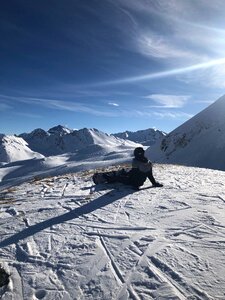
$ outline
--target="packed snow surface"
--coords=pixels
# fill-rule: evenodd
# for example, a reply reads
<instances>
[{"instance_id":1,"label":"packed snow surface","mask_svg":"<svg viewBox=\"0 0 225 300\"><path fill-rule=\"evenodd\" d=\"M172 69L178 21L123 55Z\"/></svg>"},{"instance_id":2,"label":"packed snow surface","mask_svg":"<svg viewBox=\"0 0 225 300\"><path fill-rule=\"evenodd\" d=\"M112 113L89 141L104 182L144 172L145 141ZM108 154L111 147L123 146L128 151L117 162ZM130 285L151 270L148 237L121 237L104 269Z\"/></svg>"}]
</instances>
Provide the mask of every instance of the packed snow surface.
<instances>
[{"instance_id":1,"label":"packed snow surface","mask_svg":"<svg viewBox=\"0 0 225 300\"><path fill-rule=\"evenodd\" d=\"M10 275L10 283L0 288L0 299L28 300L85 299L183 299L225 299L225 220L224 216L225 202L225 172L172 165L154 165L154 176L165 185L161 188L151 188L150 182L146 182L141 190L135 191L128 187L118 184L93 186L92 178L91 161L89 171L71 172L72 168L68 169L68 174L57 173L55 168L55 176L44 177L24 177L23 183L16 185L18 178L12 178L5 186L3 177L0 199L0 214L1 218L0 235L0 264ZM11 188L5 188L10 182ZM11 170L7 168L9 177Z\"/></svg>"}]
</instances>

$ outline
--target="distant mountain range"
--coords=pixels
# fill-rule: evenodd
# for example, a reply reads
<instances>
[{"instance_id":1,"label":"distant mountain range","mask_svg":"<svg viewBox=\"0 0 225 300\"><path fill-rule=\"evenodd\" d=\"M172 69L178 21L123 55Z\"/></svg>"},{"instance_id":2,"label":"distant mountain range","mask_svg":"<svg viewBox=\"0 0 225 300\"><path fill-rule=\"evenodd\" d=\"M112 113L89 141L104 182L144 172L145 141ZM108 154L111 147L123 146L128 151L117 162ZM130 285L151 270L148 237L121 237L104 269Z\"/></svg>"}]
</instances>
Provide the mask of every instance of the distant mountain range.
<instances>
[{"instance_id":1,"label":"distant mountain range","mask_svg":"<svg viewBox=\"0 0 225 300\"><path fill-rule=\"evenodd\" d=\"M157 142L159 140L166 136L166 133L152 128L148 128L150 129L140 130L135 132L129 131L113 134L113 136L121 138L126 140L130 140L141 144L145 146L151 146Z\"/></svg>"},{"instance_id":2,"label":"distant mountain range","mask_svg":"<svg viewBox=\"0 0 225 300\"><path fill-rule=\"evenodd\" d=\"M124 133L112 135L107 134L96 129L89 129L85 128L78 130L73 130L60 125L58 125L46 131L40 128L36 129L29 133L24 133L17 136L11 135L13 136L0 135L0 162L5 163L20 160L30 159L36 157L38 158L64 154L65 153L76 153L81 158L82 156L86 158L93 155L101 155L109 153L131 149L141 145L140 141L145 141L145 144L151 145L159 138L165 135L153 129L149 129L141 131L137 134L134 132L130 133L125 139L118 137ZM131 135L132 141L127 138Z\"/></svg>"},{"instance_id":3,"label":"distant mountain range","mask_svg":"<svg viewBox=\"0 0 225 300\"><path fill-rule=\"evenodd\" d=\"M225 95L211 105L170 133L147 150L148 157L157 162L166 163L173 163L191 166L216 169L225 171Z\"/></svg>"},{"instance_id":4,"label":"distant mountain range","mask_svg":"<svg viewBox=\"0 0 225 300\"><path fill-rule=\"evenodd\" d=\"M109 135L96 129L89 129L85 128L78 130L72 130L60 125L52 128L47 131L40 129L36 129L30 133L24 133L18 136L7 136L0 133L0 163L2 164L18 160L45 157L70 153L74 154L73 159L79 158L80 160L95 156L97 158L104 154L106 160L116 155L123 157L127 155L131 155L134 148L141 145L150 146L146 151L146 155L153 161L160 163L169 163L216 169L225 171L225 95L201 112L177 128L167 135L163 132L153 129L149 129L132 132L128 131Z\"/></svg>"},{"instance_id":5,"label":"distant mountain range","mask_svg":"<svg viewBox=\"0 0 225 300\"><path fill-rule=\"evenodd\" d=\"M96 129L89 129L85 128L78 130L72 130L59 125L46 131L42 129L36 129L30 133L25 133L20 135L28 144L30 149L34 151L38 152L44 155L44 156L57 155L65 153L72 153L82 149L87 152L87 148L89 148L89 153L91 153L91 148L93 152L102 150L107 148L114 147L134 147L137 145L133 142L128 140L126 141L107 134Z\"/></svg>"}]
</instances>

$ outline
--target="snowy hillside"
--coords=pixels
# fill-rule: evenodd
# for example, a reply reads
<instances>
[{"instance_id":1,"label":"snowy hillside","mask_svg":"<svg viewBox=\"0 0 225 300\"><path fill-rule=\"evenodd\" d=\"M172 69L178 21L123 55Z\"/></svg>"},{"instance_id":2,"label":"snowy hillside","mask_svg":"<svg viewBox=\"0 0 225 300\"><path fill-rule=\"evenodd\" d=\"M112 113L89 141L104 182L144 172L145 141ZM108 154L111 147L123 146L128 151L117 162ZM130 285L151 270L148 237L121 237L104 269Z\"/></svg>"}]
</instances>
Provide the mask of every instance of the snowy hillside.
<instances>
[{"instance_id":1,"label":"snowy hillside","mask_svg":"<svg viewBox=\"0 0 225 300\"><path fill-rule=\"evenodd\" d=\"M57 299L68 300L92 300L137 299L184 300L188 299L209 300L225 299L225 280L224 276L225 254L224 250L225 240L225 223L224 218L225 196L224 189L225 173L220 171L178 166L154 165L155 178L164 183L164 188L150 188L150 183L146 182L144 188L135 192L128 187L120 185L105 185L93 186L91 179L93 171L66 174L42 179L35 178L9 189L2 189L0 193L0 213L1 217L0 236L0 255L1 275L5 271L9 276L0 290L0 299L5 300L36 300L40 299L53 300ZM90 170L93 165L89 160Z\"/></svg>"},{"instance_id":2,"label":"snowy hillside","mask_svg":"<svg viewBox=\"0 0 225 300\"><path fill-rule=\"evenodd\" d=\"M6 163L15 161L36 158L40 158L44 156L42 155L29 149L29 148L27 144L22 138L14 136L8 136L1 134L0 135L0 163Z\"/></svg>"},{"instance_id":3,"label":"snowy hillside","mask_svg":"<svg viewBox=\"0 0 225 300\"><path fill-rule=\"evenodd\" d=\"M31 149L40 153L46 156L62 154L67 153L72 153L78 150L89 148L88 152L95 152L100 150L107 151L107 147L130 148L130 147L135 148L136 144L130 141L125 141L121 139L111 136L96 129L88 129L86 128L78 130L73 130L63 127L59 125L48 130L47 132L42 129L36 129L30 133L25 133L20 135L28 144Z\"/></svg>"},{"instance_id":4,"label":"snowy hillside","mask_svg":"<svg viewBox=\"0 0 225 300\"><path fill-rule=\"evenodd\" d=\"M151 146L157 142L157 141L162 139L167 134L163 132L152 128L148 128L150 129L135 131L137 132L127 131L123 132L114 134L112 135L126 140L130 140L141 144L145 146Z\"/></svg>"},{"instance_id":5,"label":"snowy hillside","mask_svg":"<svg viewBox=\"0 0 225 300\"><path fill-rule=\"evenodd\" d=\"M171 163L175 163L185 165L208 168L223 170L225 170L225 157L224 153L225 145L225 96L223 96L207 108L170 133L161 141L157 143L152 147L148 149L147 154L153 161Z\"/></svg>"},{"instance_id":6,"label":"snowy hillside","mask_svg":"<svg viewBox=\"0 0 225 300\"><path fill-rule=\"evenodd\" d=\"M131 165L132 156L133 152L133 148L129 148L125 147L124 149L112 147L108 148L108 152L104 153L106 148L101 149L96 145L98 151L94 152L92 147L88 147L86 148L71 154L62 154L64 155L46 157L38 159L22 160L9 163L6 163L2 166L0 166L0 189L10 187L28 180L32 180L34 178L41 178L63 174L71 172L77 172L86 170L90 170L92 168L106 167L112 165L117 165L123 163Z\"/></svg>"}]
</instances>

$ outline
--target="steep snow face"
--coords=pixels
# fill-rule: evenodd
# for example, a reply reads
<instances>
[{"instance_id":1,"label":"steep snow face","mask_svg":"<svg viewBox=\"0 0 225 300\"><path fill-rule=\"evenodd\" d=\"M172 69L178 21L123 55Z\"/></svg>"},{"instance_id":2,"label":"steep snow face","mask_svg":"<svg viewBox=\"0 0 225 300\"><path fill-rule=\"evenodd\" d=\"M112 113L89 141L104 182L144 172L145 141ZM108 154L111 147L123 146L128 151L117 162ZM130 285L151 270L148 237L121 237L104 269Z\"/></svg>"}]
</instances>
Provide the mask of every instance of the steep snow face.
<instances>
[{"instance_id":1,"label":"steep snow face","mask_svg":"<svg viewBox=\"0 0 225 300\"><path fill-rule=\"evenodd\" d=\"M22 160L27 159L37 158L41 158L44 156L39 153L33 151L28 148L27 144L22 138L14 136L10 136L0 135L0 162L5 163Z\"/></svg>"},{"instance_id":2,"label":"steep snow face","mask_svg":"<svg viewBox=\"0 0 225 300\"><path fill-rule=\"evenodd\" d=\"M175 163L193 166L224 170L225 170L225 157L224 153L225 145L225 96L223 96L207 108L195 116L173 131L161 141L157 143L146 151L147 156L156 161L161 162Z\"/></svg>"},{"instance_id":3,"label":"steep snow face","mask_svg":"<svg viewBox=\"0 0 225 300\"><path fill-rule=\"evenodd\" d=\"M126 140L130 140L135 142L140 143L145 146L151 146L157 142L159 140L166 136L166 133L163 132L152 128L148 128L150 129L135 131L137 132L127 131L119 133L113 134L113 136L121 138Z\"/></svg>"},{"instance_id":4,"label":"steep snow face","mask_svg":"<svg viewBox=\"0 0 225 300\"><path fill-rule=\"evenodd\" d=\"M131 147L140 146L136 144L136 143L129 140L125 140L121 138L110 135L107 134L97 130L98 129L91 129L93 130L89 130L89 132L92 136L95 144L102 144L110 146L114 145L121 146L126 146Z\"/></svg>"},{"instance_id":5,"label":"steep snow face","mask_svg":"<svg viewBox=\"0 0 225 300\"><path fill-rule=\"evenodd\" d=\"M41 153L46 156L63 154L71 152L73 153L79 150L83 149L92 145L102 145L106 148L114 146L115 147L124 147L133 148L139 145L135 143L130 141L125 141L121 139L111 136L96 129L89 129L85 128L80 130L72 130L66 129L61 126L56 126L51 129L47 132L39 129L34 131L29 134L23 134L22 136L27 142L29 146L33 151L37 151Z\"/></svg>"}]
</instances>

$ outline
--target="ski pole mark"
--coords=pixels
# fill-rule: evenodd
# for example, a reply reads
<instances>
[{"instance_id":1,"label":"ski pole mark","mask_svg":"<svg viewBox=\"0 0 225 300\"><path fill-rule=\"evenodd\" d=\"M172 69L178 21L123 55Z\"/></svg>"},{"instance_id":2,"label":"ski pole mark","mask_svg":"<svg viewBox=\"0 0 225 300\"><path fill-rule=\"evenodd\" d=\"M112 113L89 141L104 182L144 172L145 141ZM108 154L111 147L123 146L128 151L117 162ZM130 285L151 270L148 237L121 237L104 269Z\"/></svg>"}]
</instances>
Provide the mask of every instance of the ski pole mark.
<instances>
[{"instance_id":1,"label":"ski pole mark","mask_svg":"<svg viewBox=\"0 0 225 300\"><path fill-rule=\"evenodd\" d=\"M65 191L68 185L68 183L67 183L63 186L62 190L61 197L63 197L65 193Z\"/></svg>"},{"instance_id":2,"label":"ski pole mark","mask_svg":"<svg viewBox=\"0 0 225 300\"><path fill-rule=\"evenodd\" d=\"M100 236L99 240L100 240L102 247L103 250L104 248L104 251L110 262L112 267L112 271L116 279L120 284L122 287L126 282L121 273L121 272L117 266L111 254L106 245L102 236ZM127 289L130 294L133 298L135 300L140 300L139 296L138 296L134 290L131 285L127 285ZM116 298L119 299L121 298Z\"/></svg>"},{"instance_id":3,"label":"ski pole mark","mask_svg":"<svg viewBox=\"0 0 225 300\"><path fill-rule=\"evenodd\" d=\"M149 257L150 261L150 268L152 268L155 273L165 281L174 287L177 291L179 295L180 299L184 300L187 299L187 296L193 296L197 298L195 299L212 300L204 291L202 291L191 284L187 284L182 277L164 262L154 256L150 256L152 257Z\"/></svg>"}]
</instances>

